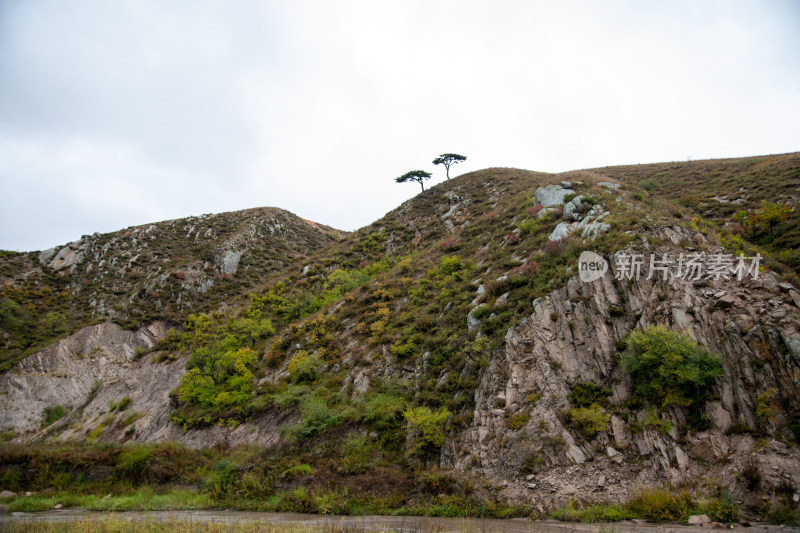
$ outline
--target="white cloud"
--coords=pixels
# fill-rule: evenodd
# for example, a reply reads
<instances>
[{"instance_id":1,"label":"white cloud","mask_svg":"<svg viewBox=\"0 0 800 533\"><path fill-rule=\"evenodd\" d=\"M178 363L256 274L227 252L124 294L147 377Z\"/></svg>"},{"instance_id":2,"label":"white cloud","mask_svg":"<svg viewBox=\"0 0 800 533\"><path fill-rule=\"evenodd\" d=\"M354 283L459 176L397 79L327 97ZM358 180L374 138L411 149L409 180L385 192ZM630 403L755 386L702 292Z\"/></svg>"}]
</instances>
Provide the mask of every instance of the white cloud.
<instances>
[{"instance_id":1,"label":"white cloud","mask_svg":"<svg viewBox=\"0 0 800 533\"><path fill-rule=\"evenodd\" d=\"M170 2L33 1L0 4L0 184L3 188L0 248L34 249L66 242L86 233L181 216L266 205L282 206L304 217L349 230L368 223L418 192L414 185L395 185L393 178L415 168L432 170L440 180L444 172L429 163L440 152L455 151L469 156L455 174L495 165L554 171L605 165L793 151L800 136L799 11L792 2L677 2L651 4L623 1L599 4L595 2L325 1L223 3L210 1Z\"/></svg>"}]
</instances>

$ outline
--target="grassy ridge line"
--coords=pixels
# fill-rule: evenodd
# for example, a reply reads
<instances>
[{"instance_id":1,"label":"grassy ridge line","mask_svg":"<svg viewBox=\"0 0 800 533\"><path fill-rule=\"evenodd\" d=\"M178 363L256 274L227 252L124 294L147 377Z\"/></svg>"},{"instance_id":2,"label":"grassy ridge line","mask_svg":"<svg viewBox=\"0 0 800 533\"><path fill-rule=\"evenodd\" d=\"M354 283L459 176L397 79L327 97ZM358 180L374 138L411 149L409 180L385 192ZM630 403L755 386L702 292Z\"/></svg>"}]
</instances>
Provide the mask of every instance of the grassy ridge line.
<instances>
[{"instance_id":1,"label":"grassy ridge line","mask_svg":"<svg viewBox=\"0 0 800 533\"><path fill-rule=\"evenodd\" d=\"M39 264L39 252L20 253L0 251L0 371L5 371L17 360L81 328L110 318L125 328L134 329L158 319L180 322L192 311L209 311L225 301L236 298L266 276L285 268L314 250L338 240L341 234L326 226L315 224L277 208L257 208L242 211L167 221L129 228L108 234L85 236L80 240L84 260L72 267L55 271ZM222 271L220 265L226 251L242 251L236 272L232 274Z\"/></svg>"}]
</instances>

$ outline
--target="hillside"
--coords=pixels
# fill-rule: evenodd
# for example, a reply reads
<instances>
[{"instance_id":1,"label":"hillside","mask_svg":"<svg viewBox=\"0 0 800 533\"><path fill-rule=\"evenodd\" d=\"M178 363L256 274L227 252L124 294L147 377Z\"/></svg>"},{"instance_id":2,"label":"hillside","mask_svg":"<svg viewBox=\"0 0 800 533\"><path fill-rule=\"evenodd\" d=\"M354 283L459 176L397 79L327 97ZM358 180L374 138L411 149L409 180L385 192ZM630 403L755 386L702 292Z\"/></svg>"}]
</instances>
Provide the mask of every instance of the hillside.
<instances>
[{"instance_id":1,"label":"hillside","mask_svg":"<svg viewBox=\"0 0 800 533\"><path fill-rule=\"evenodd\" d=\"M0 252L0 370L6 370L13 361L87 324L109 319L131 330L157 319L180 323L193 311L210 309L245 290L264 277L281 270L299 258L338 239L340 233L329 227L304 220L286 211L274 208L257 208L243 211L187 218L128 228L113 233L86 235L74 242L44 251L27 253Z\"/></svg>"},{"instance_id":2,"label":"hillside","mask_svg":"<svg viewBox=\"0 0 800 533\"><path fill-rule=\"evenodd\" d=\"M106 491L110 484L203 486L217 506L338 513L395 512L546 516L558 506L577 517L593 503L606 503L599 518L648 517L647 498L661 498L661 518L683 519L699 510L722 522L750 516L788 522L797 518L796 492L800 482L800 350L799 237L800 153L769 157L616 167L549 174L500 167L469 173L422 192L373 224L335 240L324 233L291 252L301 259L246 271L244 254L235 272L225 272L229 249L216 243L200 268L170 267L196 284L169 293L159 285L160 305L141 310L137 297L107 308L142 326L131 332L109 323L90 326L20 361L0 379L0 426L14 442L39 442L35 459L74 476L89 468L110 468L113 475L85 490ZM30 457L9 443L0 458L0 471L19 490L53 483L24 474ZM604 276L583 282L578 259L584 251L599 254L608 266ZM730 265L699 275L672 275L688 258ZM78 447L66 455L51 452L55 442L128 443L128 447ZM82 244L43 255L51 270L67 268L58 261L81 249ZM650 270L649 257L672 258L670 277ZM220 274L211 298L196 296L212 271ZM643 256L641 277L625 271L624 257ZM113 285L98 285L82 294L99 302ZM127 462L132 452L148 459L132 470ZM184 221L175 235L195 234ZM732 271L740 253L747 271ZM180 441L180 451L155 443Z\"/></svg>"}]
</instances>

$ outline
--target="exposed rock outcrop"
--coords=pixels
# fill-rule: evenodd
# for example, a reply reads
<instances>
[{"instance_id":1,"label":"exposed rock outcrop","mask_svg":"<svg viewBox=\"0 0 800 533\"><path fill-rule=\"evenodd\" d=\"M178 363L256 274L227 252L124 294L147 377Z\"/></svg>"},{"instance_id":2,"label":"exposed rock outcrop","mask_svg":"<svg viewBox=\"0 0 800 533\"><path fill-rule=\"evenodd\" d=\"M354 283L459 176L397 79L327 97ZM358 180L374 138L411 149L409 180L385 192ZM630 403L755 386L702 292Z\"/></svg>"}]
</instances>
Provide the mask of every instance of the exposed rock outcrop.
<instances>
[{"instance_id":1,"label":"exposed rock outcrop","mask_svg":"<svg viewBox=\"0 0 800 533\"><path fill-rule=\"evenodd\" d=\"M441 465L462 470L476 469L491 479L513 481L504 491L509 498L562 499L574 496L574 489L588 498L593 494L614 499L627 497L637 486L705 479L735 489L743 461L755 456L769 477L764 483L776 486L787 477L796 486L800 486L800 453L777 440L764 447L746 432L730 432L731 428L759 428L778 439L800 397L800 315L790 296L768 275L736 281L661 279L615 280L613 267L604 277L587 284L574 276L564 288L534 302L534 314L507 332L505 345L491 360L476 391L473 423L457 438L447 442L442 450ZM625 403L631 396L629 374L619 366L619 343L631 329L660 323L685 332L723 358L725 375L718 379L711 399L703 407L709 426L702 431L691 431L685 409L670 408L663 416L673 428L664 434L646 423L647 409L628 409ZM595 438L589 441L569 423L568 392L578 382L591 382L611 387L610 424ZM676 226L659 232L656 236L671 244L692 240L692 233ZM755 408L766 393L776 395L774 411L769 418ZM509 430L508 417L525 413L529 421L520 429ZM601 472L607 477L601 485L596 481ZM667 249L647 249L641 251L660 253Z\"/></svg>"}]
</instances>

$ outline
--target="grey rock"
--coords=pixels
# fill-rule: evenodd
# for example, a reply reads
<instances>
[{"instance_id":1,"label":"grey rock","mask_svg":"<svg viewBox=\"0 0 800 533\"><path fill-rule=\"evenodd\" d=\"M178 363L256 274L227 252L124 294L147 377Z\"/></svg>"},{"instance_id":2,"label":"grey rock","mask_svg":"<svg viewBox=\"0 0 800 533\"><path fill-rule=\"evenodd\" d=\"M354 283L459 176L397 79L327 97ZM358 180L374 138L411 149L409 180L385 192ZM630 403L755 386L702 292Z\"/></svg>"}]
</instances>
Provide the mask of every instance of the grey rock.
<instances>
[{"instance_id":1,"label":"grey rock","mask_svg":"<svg viewBox=\"0 0 800 533\"><path fill-rule=\"evenodd\" d=\"M563 205L565 202L564 197L569 194L573 194L576 192L571 189L562 187L561 185L549 185L547 186L538 188L534 195L535 201L545 207L550 207Z\"/></svg>"},{"instance_id":2,"label":"grey rock","mask_svg":"<svg viewBox=\"0 0 800 533\"><path fill-rule=\"evenodd\" d=\"M499 306L505 304L507 301L510 294L510 292L507 292L497 298L495 302L495 306Z\"/></svg>"},{"instance_id":3,"label":"grey rock","mask_svg":"<svg viewBox=\"0 0 800 533\"><path fill-rule=\"evenodd\" d=\"M795 289L794 285L790 283L778 283L778 287L787 292Z\"/></svg>"},{"instance_id":4,"label":"grey rock","mask_svg":"<svg viewBox=\"0 0 800 533\"><path fill-rule=\"evenodd\" d=\"M571 182L567 181L561 181L560 183L561 187L567 189L571 189L573 185L572 184Z\"/></svg>"},{"instance_id":5,"label":"grey rock","mask_svg":"<svg viewBox=\"0 0 800 533\"><path fill-rule=\"evenodd\" d=\"M693 515L689 517L688 521L688 525L701 525L711 523L711 519L707 515L703 514L701 515Z\"/></svg>"},{"instance_id":6,"label":"grey rock","mask_svg":"<svg viewBox=\"0 0 800 533\"><path fill-rule=\"evenodd\" d=\"M793 290L789 292L789 294L792 299L794 303L797 307L800 307L800 295L799 293Z\"/></svg>"},{"instance_id":7,"label":"grey rock","mask_svg":"<svg viewBox=\"0 0 800 533\"><path fill-rule=\"evenodd\" d=\"M57 252L57 247L52 248L48 249L41 252L38 257L39 262L43 265L45 265L50 262Z\"/></svg>"},{"instance_id":8,"label":"grey rock","mask_svg":"<svg viewBox=\"0 0 800 533\"><path fill-rule=\"evenodd\" d=\"M609 445L606 449L606 453L609 458L613 458L620 454L617 450L610 446Z\"/></svg>"},{"instance_id":9,"label":"grey rock","mask_svg":"<svg viewBox=\"0 0 800 533\"><path fill-rule=\"evenodd\" d=\"M220 270L222 274L232 274L236 272L243 252L241 251L227 250L222 255L220 259Z\"/></svg>"},{"instance_id":10,"label":"grey rock","mask_svg":"<svg viewBox=\"0 0 800 533\"><path fill-rule=\"evenodd\" d=\"M620 184L617 184L609 182L599 182L598 185L612 191L618 191L620 187Z\"/></svg>"},{"instance_id":11,"label":"grey rock","mask_svg":"<svg viewBox=\"0 0 800 533\"><path fill-rule=\"evenodd\" d=\"M615 441L618 446L623 446L628 443L627 432L626 434L624 422L619 416L612 415L610 420L611 426Z\"/></svg>"},{"instance_id":12,"label":"grey rock","mask_svg":"<svg viewBox=\"0 0 800 533\"><path fill-rule=\"evenodd\" d=\"M734 296L731 294L726 292L723 296L717 299L714 305L719 308L726 308L730 307L734 304L735 300Z\"/></svg>"},{"instance_id":13,"label":"grey rock","mask_svg":"<svg viewBox=\"0 0 800 533\"><path fill-rule=\"evenodd\" d=\"M567 222L560 222L556 227L551 233L548 237L549 241L553 241L565 238L571 231L571 224Z\"/></svg>"},{"instance_id":14,"label":"grey rock","mask_svg":"<svg viewBox=\"0 0 800 533\"><path fill-rule=\"evenodd\" d=\"M581 219L581 215L578 211L581 206L583 197L580 195L568 202L564 205L563 214L565 220L574 220L576 221Z\"/></svg>"},{"instance_id":15,"label":"grey rock","mask_svg":"<svg viewBox=\"0 0 800 533\"><path fill-rule=\"evenodd\" d=\"M607 231L610 227L608 223L593 222L585 226L581 235L583 237L590 237L598 235L600 233Z\"/></svg>"},{"instance_id":16,"label":"grey rock","mask_svg":"<svg viewBox=\"0 0 800 533\"><path fill-rule=\"evenodd\" d=\"M58 510L63 508L64 507L63 504L59 504L61 503L54 505L53 509Z\"/></svg>"},{"instance_id":17,"label":"grey rock","mask_svg":"<svg viewBox=\"0 0 800 533\"><path fill-rule=\"evenodd\" d=\"M480 320L475 317L474 315L479 309L483 308L487 304L480 304L477 306L468 313L467 317L468 331L471 332L477 331L481 324Z\"/></svg>"},{"instance_id":18,"label":"grey rock","mask_svg":"<svg viewBox=\"0 0 800 533\"><path fill-rule=\"evenodd\" d=\"M3 490L0 494L0 499L7 499L12 498L17 496L18 495L14 492L6 490Z\"/></svg>"}]
</instances>

